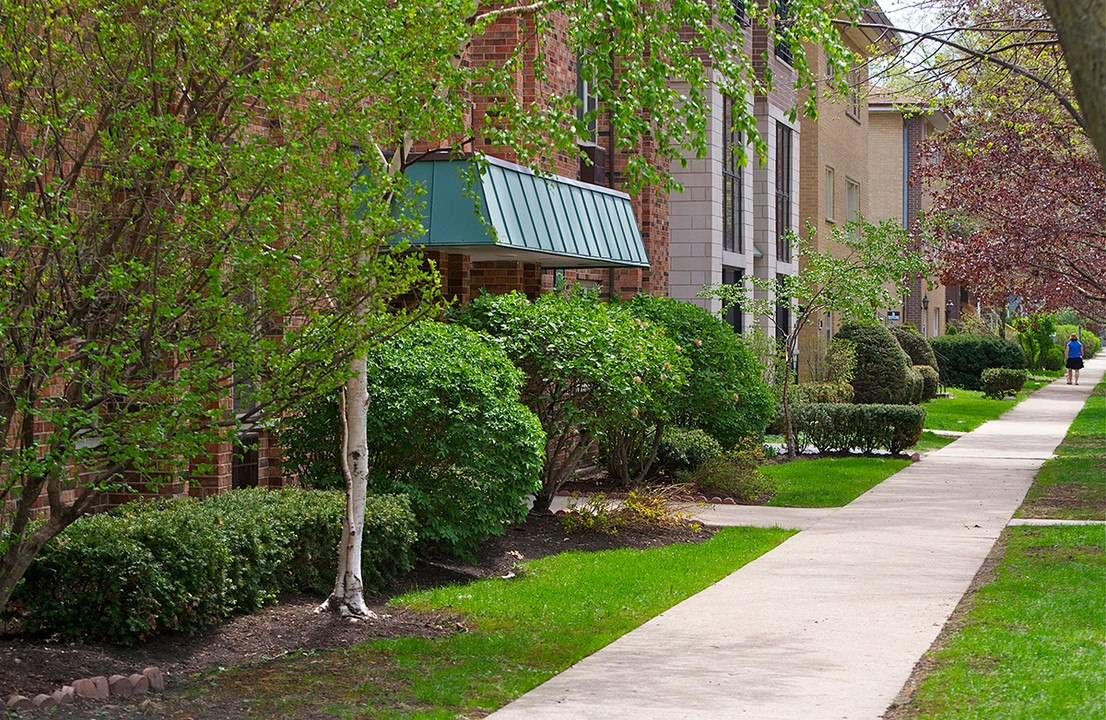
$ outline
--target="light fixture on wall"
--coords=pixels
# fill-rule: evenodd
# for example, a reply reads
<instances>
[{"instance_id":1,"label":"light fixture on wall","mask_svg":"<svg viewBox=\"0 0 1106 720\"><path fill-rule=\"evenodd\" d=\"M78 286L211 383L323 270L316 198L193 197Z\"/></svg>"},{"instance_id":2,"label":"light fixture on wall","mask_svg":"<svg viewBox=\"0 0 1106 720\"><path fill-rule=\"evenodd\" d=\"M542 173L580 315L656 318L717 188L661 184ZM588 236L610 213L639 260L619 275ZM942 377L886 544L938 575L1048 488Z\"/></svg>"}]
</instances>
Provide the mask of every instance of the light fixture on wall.
<instances>
[{"instance_id":1,"label":"light fixture on wall","mask_svg":"<svg viewBox=\"0 0 1106 720\"><path fill-rule=\"evenodd\" d=\"M922 302L923 310L927 312L930 304L930 301L927 295L923 297Z\"/></svg>"}]
</instances>

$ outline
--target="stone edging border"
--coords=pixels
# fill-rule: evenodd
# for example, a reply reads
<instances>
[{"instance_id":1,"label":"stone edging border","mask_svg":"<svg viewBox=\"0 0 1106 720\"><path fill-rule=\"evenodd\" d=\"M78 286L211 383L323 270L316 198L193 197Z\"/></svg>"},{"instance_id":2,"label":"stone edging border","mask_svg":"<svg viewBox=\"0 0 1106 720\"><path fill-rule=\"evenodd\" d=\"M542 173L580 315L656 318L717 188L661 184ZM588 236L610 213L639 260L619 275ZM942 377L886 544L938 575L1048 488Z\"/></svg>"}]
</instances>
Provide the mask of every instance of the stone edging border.
<instances>
[{"instance_id":1,"label":"stone edging border","mask_svg":"<svg viewBox=\"0 0 1106 720\"><path fill-rule=\"evenodd\" d=\"M37 708L47 708L71 703L78 697L93 699L106 699L110 696L127 697L146 694L151 691L164 691L164 679L162 673L156 666L146 667L141 673L126 675L101 676L79 679L50 694L38 694L32 699L22 695L10 695L4 702L3 708L13 711Z\"/></svg>"}]
</instances>

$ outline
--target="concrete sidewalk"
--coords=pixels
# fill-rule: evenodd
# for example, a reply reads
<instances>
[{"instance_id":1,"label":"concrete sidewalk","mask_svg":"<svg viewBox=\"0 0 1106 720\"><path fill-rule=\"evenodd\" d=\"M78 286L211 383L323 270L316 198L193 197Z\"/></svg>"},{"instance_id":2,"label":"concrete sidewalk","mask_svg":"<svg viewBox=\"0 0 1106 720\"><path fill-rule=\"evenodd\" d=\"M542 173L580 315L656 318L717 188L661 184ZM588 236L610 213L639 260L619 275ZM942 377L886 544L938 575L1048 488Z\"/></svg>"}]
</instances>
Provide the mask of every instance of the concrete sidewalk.
<instances>
[{"instance_id":1,"label":"concrete sidewalk","mask_svg":"<svg viewBox=\"0 0 1106 720\"><path fill-rule=\"evenodd\" d=\"M886 710L963 595L999 535L1020 504L1039 466L1051 455L1106 367L1106 355L1088 363L1078 387L1059 379L1005 414L901 471L845 507L823 511L820 517L798 514L806 529L755 561L604 648L490 716L496 720L700 719L811 720L876 720ZM719 518L756 509L726 507L717 508ZM778 525L789 526L788 517L780 516Z\"/></svg>"}]
</instances>

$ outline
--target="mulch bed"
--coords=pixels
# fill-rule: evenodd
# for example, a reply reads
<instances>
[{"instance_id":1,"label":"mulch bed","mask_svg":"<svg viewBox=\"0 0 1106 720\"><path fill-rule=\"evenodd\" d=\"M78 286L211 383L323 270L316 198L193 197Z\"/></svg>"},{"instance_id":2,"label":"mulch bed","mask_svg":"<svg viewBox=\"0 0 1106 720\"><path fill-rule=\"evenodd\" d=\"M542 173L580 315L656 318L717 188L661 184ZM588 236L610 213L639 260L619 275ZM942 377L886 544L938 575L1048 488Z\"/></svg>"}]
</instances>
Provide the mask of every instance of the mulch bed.
<instances>
[{"instance_id":1,"label":"mulch bed","mask_svg":"<svg viewBox=\"0 0 1106 720\"><path fill-rule=\"evenodd\" d=\"M565 534L557 517L547 514L532 516L522 523L508 526L502 536L491 538L480 548L472 564L445 557L421 561L412 572L396 581L386 593L366 599L379 620L354 622L329 614L312 613L323 598L303 596L282 596L277 605L234 618L195 635L160 634L132 647L87 643L50 637L0 636L0 701L15 693L31 697L39 693L49 693L80 678L139 672L154 665L164 673L169 690L175 681L213 667L256 662L293 652L343 648L374 639L402 637L441 637L465 629L459 619L386 606L389 599L412 589L434 587L505 575L520 562L567 551L595 551L622 547L647 548L682 542L702 542L712 534L708 528L699 532L680 527L623 528L615 536L596 533ZM108 701L79 700L75 705L48 710L24 710L25 717L86 718L94 707L96 716L130 716L142 699L123 701L113 698Z\"/></svg>"}]
</instances>

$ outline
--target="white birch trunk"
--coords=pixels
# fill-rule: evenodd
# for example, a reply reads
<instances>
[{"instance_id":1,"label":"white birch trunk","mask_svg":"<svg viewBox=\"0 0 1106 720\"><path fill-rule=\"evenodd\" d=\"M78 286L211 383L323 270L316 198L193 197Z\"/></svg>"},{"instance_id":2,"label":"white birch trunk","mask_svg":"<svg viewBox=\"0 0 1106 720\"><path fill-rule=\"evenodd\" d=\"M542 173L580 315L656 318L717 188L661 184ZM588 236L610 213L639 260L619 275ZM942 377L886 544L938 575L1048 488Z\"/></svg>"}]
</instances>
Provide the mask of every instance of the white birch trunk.
<instances>
[{"instance_id":1,"label":"white birch trunk","mask_svg":"<svg viewBox=\"0 0 1106 720\"><path fill-rule=\"evenodd\" d=\"M376 618L364 603L361 561L369 469L368 456L367 415L369 403L367 384L367 362L363 356L351 362L351 375L345 386L339 412L342 421L343 435L342 459L346 483L346 508L341 539L338 549L338 569L334 592L315 612L331 611L347 617Z\"/></svg>"}]
</instances>

